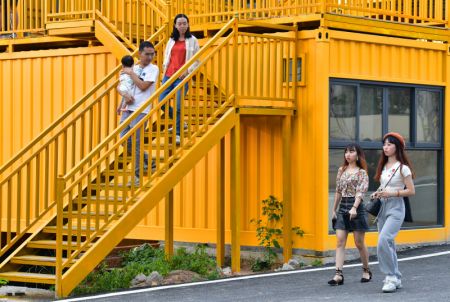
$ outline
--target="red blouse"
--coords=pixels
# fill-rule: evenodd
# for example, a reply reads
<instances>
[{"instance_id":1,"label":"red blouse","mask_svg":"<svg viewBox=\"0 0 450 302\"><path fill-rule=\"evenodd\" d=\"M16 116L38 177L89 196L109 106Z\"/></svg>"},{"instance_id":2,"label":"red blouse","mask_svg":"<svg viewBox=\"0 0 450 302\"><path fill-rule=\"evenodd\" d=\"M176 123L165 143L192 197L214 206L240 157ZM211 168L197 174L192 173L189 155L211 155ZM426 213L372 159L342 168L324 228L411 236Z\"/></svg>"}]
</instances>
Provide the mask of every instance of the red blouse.
<instances>
[{"instance_id":1,"label":"red blouse","mask_svg":"<svg viewBox=\"0 0 450 302\"><path fill-rule=\"evenodd\" d=\"M186 45L185 41L176 41L173 47L172 48L170 57L170 61L165 75L168 77L170 77L176 72L185 64L186 58Z\"/></svg>"}]
</instances>

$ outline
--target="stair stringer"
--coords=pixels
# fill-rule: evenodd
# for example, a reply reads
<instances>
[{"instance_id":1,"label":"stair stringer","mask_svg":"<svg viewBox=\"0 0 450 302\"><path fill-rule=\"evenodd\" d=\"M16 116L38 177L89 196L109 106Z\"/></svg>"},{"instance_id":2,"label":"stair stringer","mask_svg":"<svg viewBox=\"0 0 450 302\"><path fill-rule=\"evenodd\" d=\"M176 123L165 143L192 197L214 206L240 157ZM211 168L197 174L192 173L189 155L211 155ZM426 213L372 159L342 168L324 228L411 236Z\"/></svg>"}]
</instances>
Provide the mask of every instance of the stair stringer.
<instances>
[{"instance_id":1,"label":"stair stringer","mask_svg":"<svg viewBox=\"0 0 450 302\"><path fill-rule=\"evenodd\" d=\"M119 41L115 35L100 21L96 19L95 24L95 36L103 45L107 46L114 56L119 60L125 55L129 55L132 53L124 45L121 41Z\"/></svg>"},{"instance_id":2,"label":"stair stringer","mask_svg":"<svg viewBox=\"0 0 450 302\"><path fill-rule=\"evenodd\" d=\"M166 195L209 151L215 145L232 129L240 117L233 106L221 117L219 121L204 134L155 184L145 193L140 198L92 247L87 250L80 259L63 274L60 288L55 289L61 297L68 296L73 289L100 263L121 240L161 201Z\"/></svg>"}]
</instances>

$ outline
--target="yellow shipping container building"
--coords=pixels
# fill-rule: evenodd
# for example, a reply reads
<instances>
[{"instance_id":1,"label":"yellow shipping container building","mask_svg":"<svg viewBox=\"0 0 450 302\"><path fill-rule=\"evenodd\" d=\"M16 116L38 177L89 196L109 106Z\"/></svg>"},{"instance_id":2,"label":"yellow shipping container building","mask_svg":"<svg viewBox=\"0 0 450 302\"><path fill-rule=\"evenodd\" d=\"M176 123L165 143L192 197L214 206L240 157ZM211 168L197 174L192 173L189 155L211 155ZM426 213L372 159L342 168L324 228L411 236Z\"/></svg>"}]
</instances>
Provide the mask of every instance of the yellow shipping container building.
<instances>
[{"instance_id":1,"label":"yellow shipping container building","mask_svg":"<svg viewBox=\"0 0 450 302\"><path fill-rule=\"evenodd\" d=\"M450 165L445 154L450 135L445 129L450 113L445 103L450 90L449 5L446 1L397 0L216 0L78 0L12 0L0 2L0 137L2 145L0 149L0 278L14 281L54 284L58 297L67 296L123 238L163 240L169 256L173 251L173 241L216 243L217 262L223 264L225 245L231 245L232 270L239 271L241 247L258 246L253 218L262 218L261 201L272 194L284 203L284 259L301 250L325 253L335 249L335 237L330 222L337 170L343 160L343 148L355 140L366 150L370 180L369 192L378 188L373 178L385 132L396 131L404 135L416 173L416 195L410 199L413 221L404 224L397 238L398 245L448 241L450 237L449 173ZM121 124L115 111L121 100L116 89L121 68L120 59L125 54L137 55L138 44L146 39L155 45L156 55L154 61L162 71L163 53L172 30L173 17L179 13L188 14L192 33L199 39L200 51L165 84L158 83L156 91L141 109ZM188 91L179 109L186 125L177 144L168 108L176 107L175 92L185 93L185 83ZM124 153L127 140L142 140L141 149L156 162L156 169L146 171L134 152ZM199 64L171 94L159 101L160 94L193 64ZM122 138L119 134L149 104L152 110ZM25 268L38 265L54 267L54 274L27 273ZM136 162L140 164L139 185L125 185L133 178ZM294 236L285 230L297 225L305 232L303 237ZM377 236L375 230L366 235L368 246L376 246Z\"/></svg>"}]
</instances>

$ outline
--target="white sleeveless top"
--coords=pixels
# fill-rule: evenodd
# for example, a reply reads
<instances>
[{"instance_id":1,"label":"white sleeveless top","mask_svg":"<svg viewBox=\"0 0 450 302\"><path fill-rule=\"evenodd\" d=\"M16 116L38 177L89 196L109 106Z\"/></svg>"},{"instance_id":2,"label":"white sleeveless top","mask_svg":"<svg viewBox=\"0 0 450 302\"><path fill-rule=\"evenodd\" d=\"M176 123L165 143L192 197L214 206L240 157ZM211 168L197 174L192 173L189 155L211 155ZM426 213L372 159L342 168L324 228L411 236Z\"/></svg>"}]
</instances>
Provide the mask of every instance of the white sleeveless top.
<instances>
[{"instance_id":1,"label":"white sleeveless top","mask_svg":"<svg viewBox=\"0 0 450 302\"><path fill-rule=\"evenodd\" d=\"M400 162L396 162L391 168L387 169L386 166L383 168L381 178L381 188L384 188L385 185L389 180L394 172L395 172L395 174L390 181L387 187L386 188L387 191L392 191L403 190L405 186L405 184L404 179L408 176L412 174L411 170L410 169L407 165L402 165L402 167L397 170L397 169L401 164Z\"/></svg>"}]
</instances>

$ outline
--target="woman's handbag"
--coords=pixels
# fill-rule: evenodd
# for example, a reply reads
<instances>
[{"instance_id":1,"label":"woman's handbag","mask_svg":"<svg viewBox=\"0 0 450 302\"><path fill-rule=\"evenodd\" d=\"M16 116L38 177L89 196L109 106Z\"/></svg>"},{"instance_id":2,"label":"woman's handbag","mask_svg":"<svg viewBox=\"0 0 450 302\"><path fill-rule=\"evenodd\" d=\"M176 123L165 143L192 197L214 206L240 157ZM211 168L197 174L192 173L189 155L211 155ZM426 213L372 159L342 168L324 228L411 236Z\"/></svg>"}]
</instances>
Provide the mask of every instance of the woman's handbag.
<instances>
[{"instance_id":1,"label":"woman's handbag","mask_svg":"<svg viewBox=\"0 0 450 302\"><path fill-rule=\"evenodd\" d=\"M377 199L373 199L369 201L366 205L366 211L373 216L377 217L381 207L381 201L378 197Z\"/></svg>"},{"instance_id":2,"label":"woman's handbag","mask_svg":"<svg viewBox=\"0 0 450 302\"><path fill-rule=\"evenodd\" d=\"M377 217L379 213L381 206L381 201L378 197L377 199L371 199L366 205L366 211L372 215L373 216ZM388 185L395 174L400 167L402 165L399 165L388 181L385 185L383 189L384 190Z\"/></svg>"}]
</instances>

